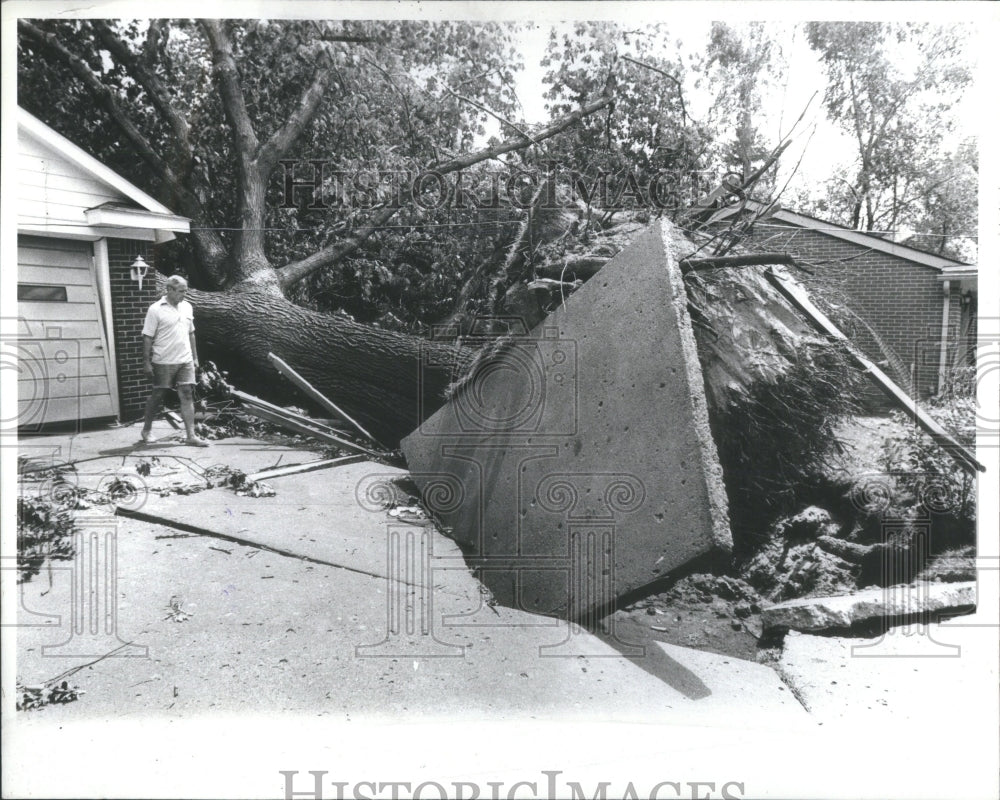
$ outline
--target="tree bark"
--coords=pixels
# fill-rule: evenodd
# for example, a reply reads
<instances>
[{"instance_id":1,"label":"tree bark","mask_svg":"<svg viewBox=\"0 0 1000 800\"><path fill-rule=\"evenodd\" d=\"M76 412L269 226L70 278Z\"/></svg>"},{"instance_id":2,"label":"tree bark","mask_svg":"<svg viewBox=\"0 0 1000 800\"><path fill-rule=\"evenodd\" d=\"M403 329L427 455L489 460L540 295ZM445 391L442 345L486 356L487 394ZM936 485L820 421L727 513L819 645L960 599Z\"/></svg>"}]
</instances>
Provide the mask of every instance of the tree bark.
<instances>
[{"instance_id":1,"label":"tree bark","mask_svg":"<svg viewBox=\"0 0 1000 800\"><path fill-rule=\"evenodd\" d=\"M310 311L267 293L253 290L212 293L190 290L188 297L194 307L197 337L230 366L250 367L259 374L282 380L267 358L269 351L279 356L317 388L356 419L382 441L393 446L444 403L446 387L470 365L475 352L469 348L433 342L356 323L344 317Z\"/></svg>"}]
</instances>

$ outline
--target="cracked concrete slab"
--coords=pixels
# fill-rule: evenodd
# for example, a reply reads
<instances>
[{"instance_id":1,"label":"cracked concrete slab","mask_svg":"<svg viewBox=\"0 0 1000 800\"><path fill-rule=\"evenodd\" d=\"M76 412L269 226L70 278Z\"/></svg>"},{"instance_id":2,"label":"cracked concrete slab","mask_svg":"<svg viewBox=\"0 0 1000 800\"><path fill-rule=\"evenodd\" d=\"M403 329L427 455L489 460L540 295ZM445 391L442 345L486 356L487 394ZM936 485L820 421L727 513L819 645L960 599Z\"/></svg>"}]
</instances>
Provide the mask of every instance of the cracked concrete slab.
<instances>
[{"instance_id":1,"label":"cracked concrete slab","mask_svg":"<svg viewBox=\"0 0 1000 800\"><path fill-rule=\"evenodd\" d=\"M781 629L808 632L849 628L853 625L942 612L966 613L975 607L977 600L977 586L975 582L950 583L921 582L917 584L870 588L848 595L795 599L771 606L762 610L761 623L765 629Z\"/></svg>"},{"instance_id":2,"label":"cracked concrete slab","mask_svg":"<svg viewBox=\"0 0 1000 800\"><path fill-rule=\"evenodd\" d=\"M403 441L403 452L426 502L464 549L469 560L500 601L514 607L575 618L654 581L701 554L731 548L725 489L708 419L703 380L688 312L683 280L672 253L668 223L654 224L528 335L511 338L478 365L450 402Z\"/></svg>"},{"instance_id":3,"label":"cracked concrete slab","mask_svg":"<svg viewBox=\"0 0 1000 800\"><path fill-rule=\"evenodd\" d=\"M21 620L46 614L61 617L59 624L18 630L18 672L25 683L38 683L79 666L67 679L86 693L78 701L44 709L48 722L164 714L176 719L212 712L297 712L343 719L356 715L399 718L442 717L489 719L529 715L589 718L601 716L700 724L746 714L765 727L772 720L794 721L767 668L745 663L726 678L727 659L669 646L661 650L670 672L657 676L575 625L506 608L487 606L474 578L466 571L431 573L433 593L420 594L389 580L361 575L125 518L117 531L115 634L74 638L68 617L71 571L64 566L23 586ZM99 658L123 641L143 650L140 656ZM71 658L45 651L75 643ZM761 691L737 691L739 683L761 686Z\"/></svg>"},{"instance_id":4,"label":"cracked concrete slab","mask_svg":"<svg viewBox=\"0 0 1000 800\"><path fill-rule=\"evenodd\" d=\"M384 481L405 475L405 471L363 461L332 469L275 478L266 481L277 493L271 497L240 496L232 488L220 487L189 495L160 497L153 492L128 508L126 513L144 520L220 536L230 540L270 548L384 578L387 574L388 530L407 530L394 523L384 509L373 506L367 509L358 504L357 489L373 476L383 476ZM464 568L455 543L444 540L437 545L435 555L447 554L458 567Z\"/></svg>"}]
</instances>

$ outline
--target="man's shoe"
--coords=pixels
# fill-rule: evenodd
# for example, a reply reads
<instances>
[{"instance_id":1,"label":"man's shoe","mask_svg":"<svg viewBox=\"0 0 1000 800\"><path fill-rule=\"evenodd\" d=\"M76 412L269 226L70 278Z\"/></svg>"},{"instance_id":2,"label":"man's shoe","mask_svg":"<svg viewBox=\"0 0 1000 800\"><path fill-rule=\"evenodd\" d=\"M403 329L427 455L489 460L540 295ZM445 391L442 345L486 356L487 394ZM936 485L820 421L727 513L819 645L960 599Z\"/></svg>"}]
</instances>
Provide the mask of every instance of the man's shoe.
<instances>
[{"instance_id":1,"label":"man's shoe","mask_svg":"<svg viewBox=\"0 0 1000 800\"><path fill-rule=\"evenodd\" d=\"M186 443L187 445L199 447L209 447L210 443L207 441L198 437L187 438Z\"/></svg>"},{"instance_id":2,"label":"man's shoe","mask_svg":"<svg viewBox=\"0 0 1000 800\"><path fill-rule=\"evenodd\" d=\"M141 431L140 436L140 441L143 443L149 443L151 439L151 431Z\"/></svg>"}]
</instances>

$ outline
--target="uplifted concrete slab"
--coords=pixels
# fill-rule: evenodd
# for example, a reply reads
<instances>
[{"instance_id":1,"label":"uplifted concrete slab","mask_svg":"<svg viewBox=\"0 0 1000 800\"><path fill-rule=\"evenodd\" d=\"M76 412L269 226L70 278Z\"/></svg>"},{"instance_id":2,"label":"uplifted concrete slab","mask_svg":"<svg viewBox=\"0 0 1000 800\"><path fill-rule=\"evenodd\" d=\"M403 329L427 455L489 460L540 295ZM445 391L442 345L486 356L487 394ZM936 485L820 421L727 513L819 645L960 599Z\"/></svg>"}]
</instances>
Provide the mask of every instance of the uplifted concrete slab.
<instances>
[{"instance_id":1,"label":"uplifted concrete slab","mask_svg":"<svg viewBox=\"0 0 1000 800\"><path fill-rule=\"evenodd\" d=\"M501 603L544 613L576 617L649 583L707 551L731 549L726 496L715 445L710 432L704 388L681 275L671 251L669 222L650 227L527 336L515 336L477 366L450 402L402 442L412 475L430 507L464 549L470 562Z\"/></svg>"},{"instance_id":2,"label":"uplifted concrete slab","mask_svg":"<svg viewBox=\"0 0 1000 800\"><path fill-rule=\"evenodd\" d=\"M763 609L760 621L765 629L784 629L805 632L848 628L852 625L952 611L964 613L975 607L977 599L976 582L951 583L920 582L915 584L866 589L853 594L791 600Z\"/></svg>"}]
</instances>

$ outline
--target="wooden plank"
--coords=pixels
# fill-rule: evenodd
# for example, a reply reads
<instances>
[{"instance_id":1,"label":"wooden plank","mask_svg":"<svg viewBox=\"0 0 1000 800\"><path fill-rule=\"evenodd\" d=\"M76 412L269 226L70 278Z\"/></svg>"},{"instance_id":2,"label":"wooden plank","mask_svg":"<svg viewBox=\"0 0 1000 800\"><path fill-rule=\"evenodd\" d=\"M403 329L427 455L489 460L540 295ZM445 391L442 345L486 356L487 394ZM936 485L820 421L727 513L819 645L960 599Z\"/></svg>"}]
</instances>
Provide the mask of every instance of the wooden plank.
<instances>
[{"instance_id":1,"label":"wooden plank","mask_svg":"<svg viewBox=\"0 0 1000 800\"><path fill-rule=\"evenodd\" d=\"M986 472L986 467L976 460L974 455L961 444L936 421L920 408L916 402L887 375L856 348L839 328L811 302L808 295L802 288L787 282L771 270L766 273L769 281L797 308L805 315L817 330L843 343L847 351L859 366L863 368L884 393L903 410L913 415L920 427L924 430L966 470L973 473L977 471Z\"/></svg>"},{"instance_id":2,"label":"wooden plank","mask_svg":"<svg viewBox=\"0 0 1000 800\"><path fill-rule=\"evenodd\" d=\"M176 430L178 430L184 427L183 419L178 413L171 410L165 410L162 415L171 426Z\"/></svg>"},{"instance_id":3,"label":"wooden plank","mask_svg":"<svg viewBox=\"0 0 1000 800\"><path fill-rule=\"evenodd\" d=\"M72 253L89 257L92 253L92 242L46 236L18 233L18 245L19 251L25 250L29 252L36 250Z\"/></svg>"},{"instance_id":4,"label":"wooden plank","mask_svg":"<svg viewBox=\"0 0 1000 800\"><path fill-rule=\"evenodd\" d=\"M248 404L245 408L246 412L280 426L301 434L314 437L321 440L358 453L362 453L377 458L378 454L349 441L293 420L273 411L254 405Z\"/></svg>"},{"instance_id":5,"label":"wooden plank","mask_svg":"<svg viewBox=\"0 0 1000 800\"><path fill-rule=\"evenodd\" d=\"M367 439L377 445L381 446L377 439L355 420L328 398L311 385L305 378L300 375L289 365L274 353L269 353L268 358L278 371L287 378L309 397L329 411L350 424Z\"/></svg>"},{"instance_id":6,"label":"wooden plank","mask_svg":"<svg viewBox=\"0 0 1000 800\"><path fill-rule=\"evenodd\" d=\"M80 205L86 208L93 208L107 202L121 199L101 189L100 185L95 182L82 181L77 178L49 173L44 174L28 171L23 171L19 174L28 178L19 182L19 197L24 200L46 202L54 200L74 205Z\"/></svg>"},{"instance_id":7,"label":"wooden plank","mask_svg":"<svg viewBox=\"0 0 1000 800\"><path fill-rule=\"evenodd\" d=\"M281 416L321 430L332 435L340 435L342 431L332 428L320 420L301 415L258 398L233 389L232 394L243 402L263 408Z\"/></svg>"},{"instance_id":8,"label":"wooden plank","mask_svg":"<svg viewBox=\"0 0 1000 800\"><path fill-rule=\"evenodd\" d=\"M86 225L85 211L93 206L87 204L85 199L77 199L73 196L60 194L58 199L66 202L42 201L19 198L17 207L18 219L29 223L54 225L66 223L74 223L82 225ZM100 198L94 198L98 204L104 201Z\"/></svg>"},{"instance_id":9,"label":"wooden plank","mask_svg":"<svg viewBox=\"0 0 1000 800\"><path fill-rule=\"evenodd\" d=\"M357 463L367 460L364 455L359 454L331 459L323 459L296 465L291 465L286 467L269 469L246 476L246 481L255 481L279 477L333 467Z\"/></svg>"},{"instance_id":10,"label":"wooden plank","mask_svg":"<svg viewBox=\"0 0 1000 800\"><path fill-rule=\"evenodd\" d=\"M18 182L20 186L43 187L54 187L60 190L69 191L105 198L104 202L122 200L121 196L109 191L105 184L93 178L77 175L71 176L45 171L39 168L39 161L34 164L23 159L19 159Z\"/></svg>"}]
</instances>

